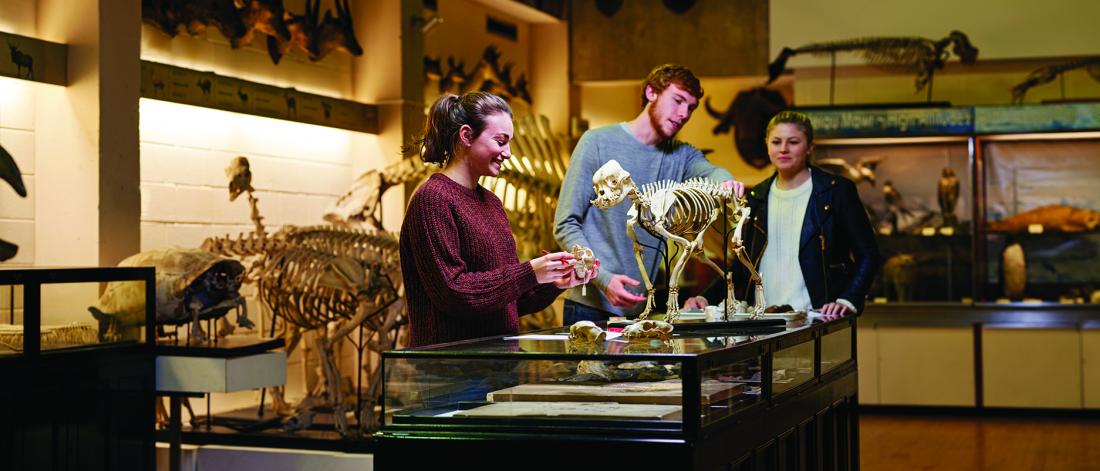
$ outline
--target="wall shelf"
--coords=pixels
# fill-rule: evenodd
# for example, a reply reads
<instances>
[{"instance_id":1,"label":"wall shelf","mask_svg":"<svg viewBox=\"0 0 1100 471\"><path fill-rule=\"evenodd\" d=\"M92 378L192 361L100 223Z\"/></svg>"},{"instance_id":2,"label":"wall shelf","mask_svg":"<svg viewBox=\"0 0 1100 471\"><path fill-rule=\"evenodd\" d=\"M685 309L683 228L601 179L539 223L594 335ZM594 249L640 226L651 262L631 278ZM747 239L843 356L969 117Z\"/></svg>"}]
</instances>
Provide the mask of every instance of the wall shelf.
<instances>
[{"instance_id":1,"label":"wall shelf","mask_svg":"<svg viewBox=\"0 0 1100 471\"><path fill-rule=\"evenodd\" d=\"M5 47L5 51L0 51L0 76L4 76L38 82L59 85L67 85L67 45L9 33L0 32L0 42Z\"/></svg>"},{"instance_id":2,"label":"wall shelf","mask_svg":"<svg viewBox=\"0 0 1100 471\"><path fill-rule=\"evenodd\" d=\"M278 87L226 76L143 60L141 64L141 97L146 98L272 118L375 134L379 133L378 106L341 99L301 92L293 88Z\"/></svg>"}]
</instances>

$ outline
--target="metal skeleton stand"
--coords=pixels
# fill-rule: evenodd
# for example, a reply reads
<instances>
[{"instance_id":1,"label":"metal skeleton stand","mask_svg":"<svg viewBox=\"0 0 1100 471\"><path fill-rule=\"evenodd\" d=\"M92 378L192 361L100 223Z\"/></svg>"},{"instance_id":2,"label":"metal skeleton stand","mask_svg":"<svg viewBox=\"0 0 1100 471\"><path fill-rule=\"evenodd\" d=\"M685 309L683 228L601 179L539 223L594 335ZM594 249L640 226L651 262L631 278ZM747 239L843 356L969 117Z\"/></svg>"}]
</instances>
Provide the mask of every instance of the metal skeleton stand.
<instances>
[{"instance_id":1,"label":"metal skeleton stand","mask_svg":"<svg viewBox=\"0 0 1100 471\"><path fill-rule=\"evenodd\" d=\"M181 471L182 447L182 412L181 407L182 401L192 397L203 397L204 393L171 392L166 393L161 393L158 395L169 397L169 424L168 428L169 436L169 471Z\"/></svg>"}]
</instances>

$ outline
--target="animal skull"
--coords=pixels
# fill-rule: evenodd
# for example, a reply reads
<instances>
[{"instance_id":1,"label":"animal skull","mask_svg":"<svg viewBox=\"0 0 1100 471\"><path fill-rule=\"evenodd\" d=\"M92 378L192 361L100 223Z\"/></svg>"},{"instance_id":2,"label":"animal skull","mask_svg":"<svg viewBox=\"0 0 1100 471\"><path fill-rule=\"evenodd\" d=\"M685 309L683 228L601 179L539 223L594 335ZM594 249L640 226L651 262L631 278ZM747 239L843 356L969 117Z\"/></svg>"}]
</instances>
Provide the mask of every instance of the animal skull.
<instances>
[{"instance_id":1,"label":"animal skull","mask_svg":"<svg viewBox=\"0 0 1100 471\"><path fill-rule=\"evenodd\" d=\"M590 343L603 342L606 337L606 332L591 321L578 321L570 327L569 340L577 342L583 342Z\"/></svg>"},{"instance_id":2,"label":"animal skull","mask_svg":"<svg viewBox=\"0 0 1100 471\"><path fill-rule=\"evenodd\" d=\"M617 161L610 160L596 171L593 175L592 181L596 197L591 203L602 210L606 210L619 204L626 196L626 189L630 187L630 173L625 171Z\"/></svg>"},{"instance_id":3,"label":"animal skull","mask_svg":"<svg viewBox=\"0 0 1100 471\"><path fill-rule=\"evenodd\" d=\"M581 246L575 243L572 247L571 252L576 260L573 268L577 277L583 279L587 274L595 265L595 259L594 254L590 248ZM582 296L586 296L586 285L582 285Z\"/></svg>"},{"instance_id":4,"label":"animal skull","mask_svg":"<svg viewBox=\"0 0 1100 471\"><path fill-rule=\"evenodd\" d=\"M622 337L629 340L642 339L650 339L655 338L661 340L667 340L672 337L673 325L663 321L651 320L642 320L623 328Z\"/></svg>"}]
</instances>

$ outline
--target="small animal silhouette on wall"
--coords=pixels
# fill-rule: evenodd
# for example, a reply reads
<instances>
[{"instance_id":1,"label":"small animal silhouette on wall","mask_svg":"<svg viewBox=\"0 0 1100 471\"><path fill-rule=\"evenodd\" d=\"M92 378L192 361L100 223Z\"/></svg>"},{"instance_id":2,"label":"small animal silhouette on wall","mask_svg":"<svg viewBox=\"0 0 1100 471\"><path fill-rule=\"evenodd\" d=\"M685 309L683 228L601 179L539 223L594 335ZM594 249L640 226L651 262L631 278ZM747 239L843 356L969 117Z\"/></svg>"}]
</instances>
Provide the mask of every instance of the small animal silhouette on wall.
<instances>
[{"instance_id":1,"label":"small animal silhouette on wall","mask_svg":"<svg viewBox=\"0 0 1100 471\"><path fill-rule=\"evenodd\" d=\"M284 92L283 96L286 106L288 115L297 115L296 101L296 97L288 92Z\"/></svg>"},{"instance_id":2,"label":"small animal silhouette on wall","mask_svg":"<svg viewBox=\"0 0 1100 471\"><path fill-rule=\"evenodd\" d=\"M202 79L197 81L197 84L205 98L209 98L211 93L212 81L208 79Z\"/></svg>"},{"instance_id":3,"label":"small animal silhouette on wall","mask_svg":"<svg viewBox=\"0 0 1100 471\"><path fill-rule=\"evenodd\" d=\"M11 61L17 66L17 78L23 78L23 68L27 70L27 78L34 80L33 57L30 55L23 52L15 45L8 41L8 45L10 50Z\"/></svg>"},{"instance_id":4,"label":"small animal silhouette on wall","mask_svg":"<svg viewBox=\"0 0 1100 471\"><path fill-rule=\"evenodd\" d=\"M165 88L165 83L158 77L154 76L152 79L153 92L154 96L163 95Z\"/></svg>"}]
</instances>

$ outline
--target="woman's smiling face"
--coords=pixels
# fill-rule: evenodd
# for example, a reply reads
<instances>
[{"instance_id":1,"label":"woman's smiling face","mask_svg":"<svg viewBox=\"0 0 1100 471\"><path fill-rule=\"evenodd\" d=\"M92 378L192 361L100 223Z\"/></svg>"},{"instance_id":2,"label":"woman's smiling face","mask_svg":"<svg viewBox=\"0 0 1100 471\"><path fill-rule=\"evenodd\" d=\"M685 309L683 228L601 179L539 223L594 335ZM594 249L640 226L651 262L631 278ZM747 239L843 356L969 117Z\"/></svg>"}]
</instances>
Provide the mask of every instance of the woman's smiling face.
<instances>
[{"instance_id":1,"label":"woman's smiling face","mask_svg":"<svg viewBox=\"0 0 1100 471\"><path fill-rule=\"evenodd\" d=\"M490 176L495 177L499 175L504 161L511 157L509 145L514 133L512 118L508 113L495 113L486 117L484 130L477 137L473 139L467 151L468 164L477 176Z\"/></svg>"}]
</instances>

